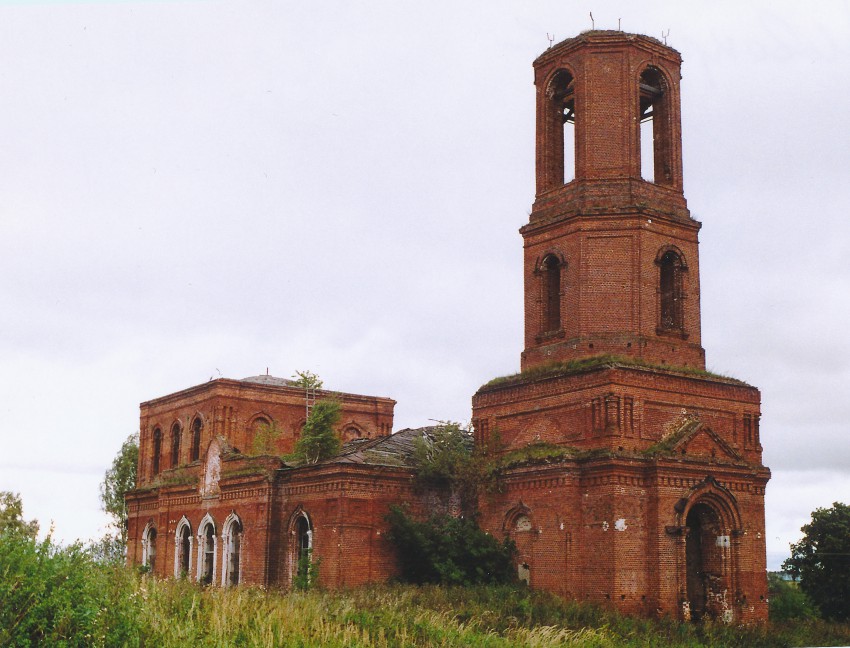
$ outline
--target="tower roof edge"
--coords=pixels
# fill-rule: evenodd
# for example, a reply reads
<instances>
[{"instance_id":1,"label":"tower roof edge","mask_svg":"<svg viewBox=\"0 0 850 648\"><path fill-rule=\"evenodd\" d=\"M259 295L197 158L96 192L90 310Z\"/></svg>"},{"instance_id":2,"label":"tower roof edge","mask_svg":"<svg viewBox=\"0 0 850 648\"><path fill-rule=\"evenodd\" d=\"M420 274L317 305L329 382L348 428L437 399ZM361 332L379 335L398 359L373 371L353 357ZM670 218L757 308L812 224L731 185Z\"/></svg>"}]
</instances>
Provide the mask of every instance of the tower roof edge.
<instances>
[{"instance_id":1,"label":"tower roof edge","mask_svg":"<svg viewBox=\"0 0 850 648\"><path fill-rule=\"evenodd\" d=\"M587 30L573 37L568 38L553 45L534 60L533 64L536 66L547 61L552 57L560 55L567 51L582 45L609 45L621 42L642 46L657 53L675 57L681 63L681 54L675 49L653 37L644 35L625 32L617 30Z\"/></svg>"}]
</instances>

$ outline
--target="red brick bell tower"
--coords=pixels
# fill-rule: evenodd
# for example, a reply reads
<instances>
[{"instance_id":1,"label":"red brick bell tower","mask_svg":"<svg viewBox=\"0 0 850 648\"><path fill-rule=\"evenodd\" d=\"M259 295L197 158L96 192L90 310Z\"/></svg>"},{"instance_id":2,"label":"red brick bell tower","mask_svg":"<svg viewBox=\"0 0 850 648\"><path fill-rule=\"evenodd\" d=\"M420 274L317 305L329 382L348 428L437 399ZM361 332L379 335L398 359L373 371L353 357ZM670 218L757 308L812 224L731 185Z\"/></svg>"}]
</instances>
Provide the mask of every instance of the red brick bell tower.
<instances>
[{"instance_id":1,"label":"red brick bell tower","mask_svg":"<svg viewBox=\"0 0 850 648\"><path fill-rule=\"evenodd\" d=\"M603 354L633 357L664 364L704 368L704 352L700 345L699 277L697 239L700 224L690 217L683 194L679 81L681 58L676 51L646 36L601 31L589 32L551 48L534 62L537 111L536 144L536 196L529 222L521 230L524 240L525 295L525 346L521 368ZM645 180L641 167L652 167ZM641 135L653 141L641 143Z\"/></svg>"},{"instance_id":2,"label":"red brick bell tower","mask_svg":"<svg viewBox=\"0 0 850 648\"><path fill-rule=\"evenodd\" d=\"M701 345L698 240L699 223L691 218L683 195L679 53L652 38L615 31L589 31L551 47L534 62L536 94L536 196L529 222L520 229L524 242L525 340L520 374L496 379L481 387L472 399L476 444L500 462L500 485L480 499L481 522L492 533L511 537L518 549L517 574L531 586L635 613L690 619L713 618L731 622L767 619L764 490L771 473L762 463L759 390L745 382L705 371L705 355Z\"/></svg>"}]
</instances>

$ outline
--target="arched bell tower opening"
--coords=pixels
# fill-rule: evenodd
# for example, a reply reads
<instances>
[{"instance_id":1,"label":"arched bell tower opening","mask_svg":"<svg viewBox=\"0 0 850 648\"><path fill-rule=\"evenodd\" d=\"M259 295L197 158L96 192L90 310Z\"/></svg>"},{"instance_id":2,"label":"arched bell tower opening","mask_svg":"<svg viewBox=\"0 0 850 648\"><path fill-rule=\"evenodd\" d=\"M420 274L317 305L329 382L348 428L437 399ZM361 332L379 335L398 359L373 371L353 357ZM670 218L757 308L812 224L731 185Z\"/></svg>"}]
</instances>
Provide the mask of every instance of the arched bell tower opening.
<instances>
[{"instance_id":1,"label":"arched bell tower opening","mask_svg":"<svg viewBox=\"0 0 850 648\"><path fill-rule=\"evenodd\" d=\"M542 147L541 174L539 189L545 190L559 187L575 179L575 134L576 126L575 79L572 73L565 69L560 69L553 74L547 88L543 105L541 119L545 133L546 145Z\"/></svg>"},{"instance_id":2,"label":"arched bell tower opening","mask_svg":"<svg viewBox=\"0 0 850 648\"><path fill-rule=\"evenodd\" d=\"M673 157L674 146L672 128L670 122L670 99L669 84L660 70L654 67L647 67L639 78L639 115L641 126L639 130L640 141L641 175L645 180L661 185L670 185L674 184Z\"/></svg>"}]
</instances>

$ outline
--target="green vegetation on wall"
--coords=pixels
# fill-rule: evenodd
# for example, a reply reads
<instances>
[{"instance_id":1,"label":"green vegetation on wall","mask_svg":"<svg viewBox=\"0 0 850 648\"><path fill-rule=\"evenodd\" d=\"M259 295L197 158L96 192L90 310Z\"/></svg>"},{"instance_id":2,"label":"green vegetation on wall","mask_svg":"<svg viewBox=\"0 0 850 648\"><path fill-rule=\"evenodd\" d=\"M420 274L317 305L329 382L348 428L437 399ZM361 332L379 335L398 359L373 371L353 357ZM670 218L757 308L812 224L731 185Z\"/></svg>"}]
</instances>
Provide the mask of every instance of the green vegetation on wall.
<instances>
[{"instance_id":1,"label":"green vegetation on wall","mask_svg":"<svg viewBox=\"0 0 850 648\"><path fill-rule=\"evenodd\" d=\"M320 400L311 407L309 415L295 447L294 456L308 464L314 464L334 456L339 453L341 446L341 440L335 428L341 418L341 408L339 402L332 400Z\"/></svg>"},{"instance_id":2,"label":"green vegetation on wall","mask_svg":"<svg viewBox=\"0 0 850 648\"><path fill-rule=\"evenodd\" d=\"M690 367L656 364L647 362L639 358L613 355L599 355L590 357L562 362L554 362L534 367L520 373L494 378L481 387L485 390L489 388L509 386L535 380L572 375L604 368L629 367L677 373L721 380L746 386L747 383L731 377L694 367Z\"/></svg>"}]
</instances>

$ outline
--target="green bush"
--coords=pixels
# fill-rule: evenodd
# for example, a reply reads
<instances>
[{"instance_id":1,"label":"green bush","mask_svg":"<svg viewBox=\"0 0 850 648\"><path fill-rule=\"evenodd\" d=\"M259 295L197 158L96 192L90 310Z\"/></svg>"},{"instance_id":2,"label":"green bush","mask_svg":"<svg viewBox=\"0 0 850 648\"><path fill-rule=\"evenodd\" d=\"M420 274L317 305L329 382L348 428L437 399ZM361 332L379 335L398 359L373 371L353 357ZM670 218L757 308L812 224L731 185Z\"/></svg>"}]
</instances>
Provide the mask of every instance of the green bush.
<instances>
[{"instance_id":1,"label":"green bush","mask_svg":"<svg viewBox=\"0 0 850 648\"><path fill-rule=\"evenodd\" d=\"M296 573L293 579L293 587L298 590L303 591L316 587L319 574L321 559L314 557L312 549L308 549L302 553L297 562L296 567Z\"/></svg>"},{"instance_id":2,"label":"green bush","mask_svg":"<svg viewBox=\"0 0 850 648\"><path fill-rule=\"evenodd\" d=\"M97 646L138 645L138 621L132 601L133 586L128 582L132 577L122 568L111 568L97 564L88 550L78 543L65 548L54 545L49 537L40 542L21 532L0 532L0 646Z\"/></svg>"},{"instance_id":3,"label":"green bush","mask_svg":"<svg viewBox=\"0 0 850 648\"><path fill-rule=\"evenodd\" d=\"M401 507L392 507L386 518L390 526L387 538L395 547L403 580L415 584L434 583L452 585L493 584L513 581L513 562L515 547L510 540L500 542L482 530L473 519L436 516L424 522L415 521Z\"/></svg>"},{"instance_id":4,"label":"green bush","mask_svg":"<svg viewBox=\"0 0 850 648\"><path fill-rule=\"evenodd\" d=\"M805 593L799 588L798 584L783 580L780 575L773 573L768 573L769 593L769 613L771 621L785 621L815 619L819 616L818 610Z\"/></svg>"}]
</instances>

